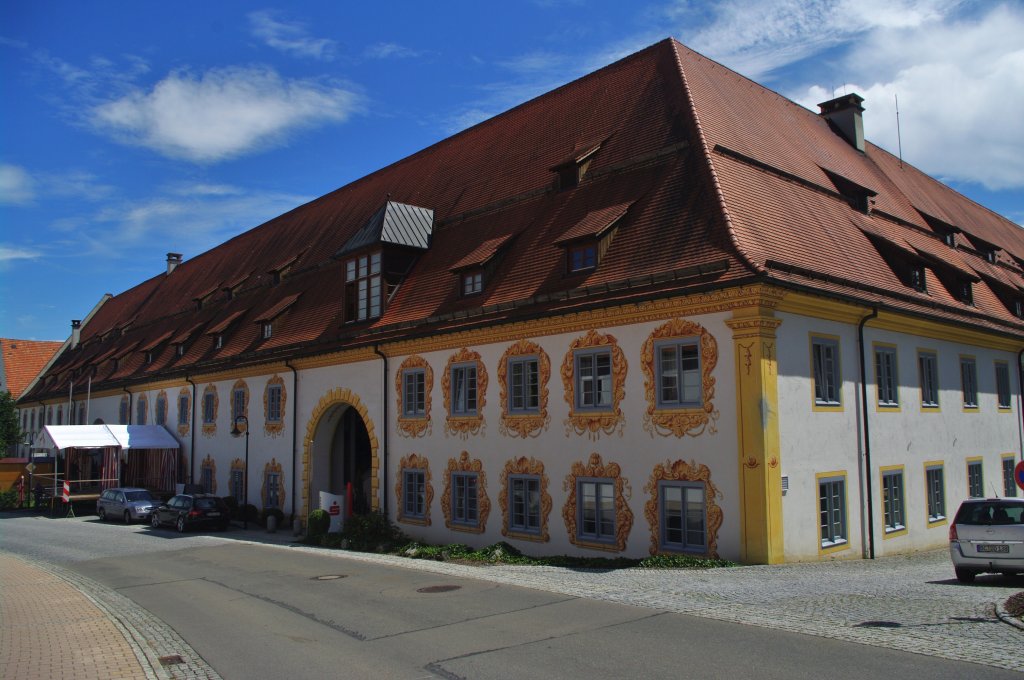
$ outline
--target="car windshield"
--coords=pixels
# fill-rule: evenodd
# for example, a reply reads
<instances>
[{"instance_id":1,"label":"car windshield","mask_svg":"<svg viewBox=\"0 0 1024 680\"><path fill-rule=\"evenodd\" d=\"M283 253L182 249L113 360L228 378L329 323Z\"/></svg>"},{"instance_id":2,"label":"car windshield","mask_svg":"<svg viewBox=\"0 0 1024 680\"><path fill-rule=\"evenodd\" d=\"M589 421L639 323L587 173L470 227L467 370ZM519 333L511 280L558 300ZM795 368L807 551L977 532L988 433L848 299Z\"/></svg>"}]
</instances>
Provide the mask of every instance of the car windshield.
<instances>
[{"instance_id":1,"label":"car windshield","mask_svg":"<svg viewBox=\"0 0 1024 680\"><path fill-rule=\"evenodd\" d=\"M151 501L152 498L148 491L141 490L139 491L133 491L124 493L128 501Z\"/></svg>"},{"instance_id":2,"label":"car windshield","mask_svg":"<svg viewBox=\"0 0 1024 680\"><path fill-rule=\"evenodd\" d=\"M211 498L200 498L196 499L194 504L197 509L211 510L219 508L218 507L217 499Z\"/></svg>"},{"instance_id":3,"label":"car windshield","mask_svg":"<svg viewBox=\"0 0 1024 680\"><path fill-rule=\"evenodd\" d=\"M955 520L955 524L972 525L1012 524L1024 524L1024 504L994 501L965 504L959 511Z\"/></svg>"}]
</instances>

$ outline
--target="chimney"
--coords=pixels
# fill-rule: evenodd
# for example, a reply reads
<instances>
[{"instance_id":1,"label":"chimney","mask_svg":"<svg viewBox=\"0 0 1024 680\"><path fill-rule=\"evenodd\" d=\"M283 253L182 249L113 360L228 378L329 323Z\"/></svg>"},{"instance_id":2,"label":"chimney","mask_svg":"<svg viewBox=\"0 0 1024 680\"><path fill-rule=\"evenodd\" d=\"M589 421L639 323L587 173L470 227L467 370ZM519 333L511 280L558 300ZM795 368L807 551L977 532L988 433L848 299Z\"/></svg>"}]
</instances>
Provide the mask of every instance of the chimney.
<instances>
[{"instance_id":1,"label":"chimney","mask_svg":"<svg viewBox=\"0 0 1024 680\"><path fill-rule=\"evenodd\" d=\"M182 253L167 253L167 273L168 275L172 273L182 261Z\"/></svg>"},{"instance_id":2,"label":"chimney","mask_svg":"<svg viewBox=\"0 0 1024 680\"><path fill-rule=\"evenodd\" d=\"M865 100L854 92L819 104L821 111L819 115L827 121L832 129L843 137L855 148L860 152L864 152L864 139L862 114L864 109L860 104Z\"/></svg>"},{"instance_id":3,"label":"chimney","mask_svg":"<svg viewBox=\"0 0 1024 680\"><path fill-rule=\"evenodd\" d=\"M81 320L71 320L71 349L77 347L80 341L81 325Z\"/></svg>"}]
</instances>

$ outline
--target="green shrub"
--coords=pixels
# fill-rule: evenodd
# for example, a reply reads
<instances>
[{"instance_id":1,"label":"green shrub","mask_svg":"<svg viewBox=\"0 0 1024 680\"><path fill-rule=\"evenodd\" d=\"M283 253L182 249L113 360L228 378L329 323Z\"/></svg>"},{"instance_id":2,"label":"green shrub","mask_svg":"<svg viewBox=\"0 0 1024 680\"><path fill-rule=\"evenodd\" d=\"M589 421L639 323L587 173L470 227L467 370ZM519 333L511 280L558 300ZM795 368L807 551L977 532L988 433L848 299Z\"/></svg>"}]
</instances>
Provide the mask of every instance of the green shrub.
<instances>
[{"instance_id":1,"label":"green shrub","mask_svg":"<svg viewBox=\"0 0 1024 680\"><path fill-rule=\"evenodd\" d=\"M395 547L407 541L407 537L380 512L373 512L368 514L352 516L346 520L342 534L343 538L349 541L349 549L359 551L389 552Z\"/></svg>"},{"instance_id":2,"label":"green shrub","mask_svg":"<svg viewBox=\"0 0 1024 680\"><path fill-rule=\"evenodd\" d=\"M324 547L337 549L341 547L343 536L341 533L335 532L330 532L319 537L319 544Z\"/></svg>"},{"instance_id":3,"label":"green shrub","mask_svg":"<svg viewBox=\"0 0 1024 680\"><path fill-rule=\"evenodd\" d=\"M9 491L0 492L0 510L18 509L18 498L16 490L7 490Z\"/></svg>"},{"instance_id":4,"label":"green shrub","mask_svg":"<svg viewBox=\"0 0 1024 680\"><path fill-rule=\"evenodd\" d=\"M326 534L330 525L330 516L324 509L318 509L311 512L308 518L307 527L308 536L312 539L318 539Z\"/></svg>"}]
</instances>

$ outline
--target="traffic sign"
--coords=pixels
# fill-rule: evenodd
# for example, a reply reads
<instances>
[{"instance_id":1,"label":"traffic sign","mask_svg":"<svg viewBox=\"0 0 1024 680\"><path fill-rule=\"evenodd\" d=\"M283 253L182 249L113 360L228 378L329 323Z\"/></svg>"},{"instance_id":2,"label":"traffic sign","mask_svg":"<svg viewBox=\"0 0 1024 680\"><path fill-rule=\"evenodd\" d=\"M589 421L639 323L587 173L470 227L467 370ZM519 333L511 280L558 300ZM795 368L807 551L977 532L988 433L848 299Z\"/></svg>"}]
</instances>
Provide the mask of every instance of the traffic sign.
<instances>
[{"instance_id":1,"label":"traffic sign","mask_svg":"<svg viewBox=\"0 0 1024 680\"><path fill-rule=\"evenodd\" d=\"M1014 478L1017 485L1024 491L1024 459L1023 461L1018 462L1014 470Z\"/></svg>"},{"instance_id":2,"label":"traffic sign","mask_svg":"<svg viewBox=\"0 0 1024 680\"><path fill-rule=\"evenodd\" d=\"M35 468L35 464L30 462L25 467L25 468L29 473L33 472Z\"/></svg>"}]
</instances>

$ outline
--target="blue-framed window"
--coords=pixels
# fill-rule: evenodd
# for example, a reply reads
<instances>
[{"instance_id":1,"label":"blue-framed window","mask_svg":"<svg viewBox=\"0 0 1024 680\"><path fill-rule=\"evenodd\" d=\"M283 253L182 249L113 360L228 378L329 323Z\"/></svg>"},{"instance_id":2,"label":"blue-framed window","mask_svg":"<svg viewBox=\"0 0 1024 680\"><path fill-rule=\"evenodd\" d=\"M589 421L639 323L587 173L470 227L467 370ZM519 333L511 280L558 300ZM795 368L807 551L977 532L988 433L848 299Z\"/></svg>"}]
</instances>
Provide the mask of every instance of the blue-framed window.
<instances>
[{"instance_id":1,"label":"blue-framed window","mask_svg":"<svg viewBox=\"0 0 1024 680\"><path fill-rule=\"evenodd\" d=\"M231 492L239 507L243 505L245 496L244 491L244 481L243 476L245 472L243 469L237 468L233 468L231 471Z\"/></svg>"},{"instance_id":2,"label":"blue-framed window","mask_svg":"<svg viewBox=\"0 0 1024 680\"><path fill-rule=\"evenodd\" d=\"M454 524L476 527L479 523L478 500L478 475L474 473L456 472L451 474L451 517Z\"/></svg>"},{"instance_id":3,"label":"blue-framed window","mask_svg":"<svg viewBox=\"0 0 1024 680\"><path fill-rule=\"evenodd\" d=\"M232 390L232 408L231 417L233 422L240 416L245 415L246 389L240 387Z\"/></svg>"},{"instance_id":4,"label":"blue-framed window","mask_svg":"<svg viewBox=\"0 0 1024 680\"><path fill-rule=\"evenodd\" d=\"M282 419L282 411L281 407L282 399L282 385L278 384L270 384L267 389L267 421L273 423L280 423Z\"/></svg>"},{"instance_id":5,"label":"blue-framed window","mask_svg":"<svg viewBox=\"0 0 1024 680\"><path fill-rule=\"evenodd\" d=\"M508 358L509 404L509 412L514 413L537 413L540 407L539 390L539 363L537 357L531 356L517 356Z\"/></svg>"},{"instance_id":6,"label":"blue-framed window","mask_svg":"<svg viewBox=\"0 0 1024 680\"><path fill-rule=\"evenodd\" d=\"M147 425L148 400L143 396L139 396L136 406L137 410L136 417L136 424L141 425Z\"/></svg>"},{"instance_id":7,"label":"blue-framed window","mask_svg":"<svg viewBox=\"0 0 1024 680\"><path fill-rule=\"evenodd\" d=\"M509 530L522 533L539 534L542 526L541 509L541 481L539 476L533 475L513 475L508 478L509 514Z\"/></svg>"},{"instance_id":8,"label":"blue-framed window","mask_svg":"<svg viewBox=\"0 0 1024 680\"><path fill-rule=\"evenodd\" d=\"M605 349L577 351L575 355L576 381L576 408L581 409L608 410L613 407L613 391L612 354L610 350Z\"/></svg>"},{"instance_id":9,"label":"blue-framed window","mask_svg":"<svg viewBox=\"0 0 1024 680\"><path fill-rule=\"evenodd\" d=\"M477 415L477 366L473 364L461 364L451 367L451 411L453 415L462 416Z\"/></svg>"},{"instance_id":10,"label":"blue-framed window","mask_svg":"<svg viewBox=\"0 0 1024 680\"><path fill-rule=\"evenodd\" d=\"M190 399L188 395L179 395L178 402L178 420L177 418L178 425L188 425L190 413Z\"/></svg>"},{"instance_id":11,"label":"blue-framed window","mask_svg":"<svg viewBox=\"0 0 1024 680\"><path fill-rule=\"evenodd\" d=\"M578 507L577 530L577 537L584 540L604 542L615 541L615 485L611 481L588 479L577 480L577 503Z\"/></svg>"},{"instance_id":12,"label":"blue-framed window","mask_svg":"<svg viewBox=\"0 0 1024 680\"><path fill-rule=\"evenodd\" d=\"M165 396L157 395L155 402L155 423L162 426L166 424L167 401Z\"/></svg>"},{"instance_id":13,"label":"blue-framed window","mask_svg":"<svg viewBox=\"0 0 1024 680\"><path fill-rule=\"evenodd\" d=\"M425 415L425 369L408 369L403 371L402 383L403 387L403 417L417 417Z\"/></svg>"},{"instance_id":14,"label":"blue-framed window","mask_svg":"<svg viewBox=\"0 0 1024 680\"><path fill-rule=\"evenodd\" d=\"M597 243L585 243L570 247L568 250L568 269L570 273L584 271L596 268L597 264Z\"/></svg>"},{"instance_id":15,"label":"blue-framed window","mask_svg":"<svg viewBox=\"0 0 1024 680\"><path fill-rule=\"evenodd\" d=\"M705 488L702 483L662 481L658 487L661 534L660 538L662 549L673 551L707 552L707 529Z\"/></svg>"},{"instance_id":16,"label":"blue-framed window","mask_svg":"<svg viewBox=\"0 0 1024 680\"><path fill-rule=\"evenodd\" d=\"M213 493L214 491L213 477L214 471L212 467L208 465L204 465L201 469L202 480L201 482L205 493Z\"/></svg>"},{"instance_id":17,"label":"blue-framed window","mask_svg":"<svg viewBox=\"0 0 1024 680\"><path fill-rule=\"evenodd\" d=\"M215 421L215 394L207 392L203 396L203 424L213 424Z\"/></svg>"},{"instance_id":18,"label":"blue-framed window","mask_svg":"<svg viewBox=\"0 0 1024 680\"><path fill-rule=\"evenodd\" d=\"M702 402L701 369L698 338L689 339L658 343L656 347L658 384L658 406L663 407L699 407Z\"/></svg>"},{"instance_id":19,"label":"blue-framed window","mask_svg":"<svg viewBox=\"0 0 1024 680\"><path fill-rule=\"evenodd\" d=\"M402 506L404 518L424 518L426 513L425 474L424 470L403 470L403 493Z\"/></svg>"}]
</instances>

